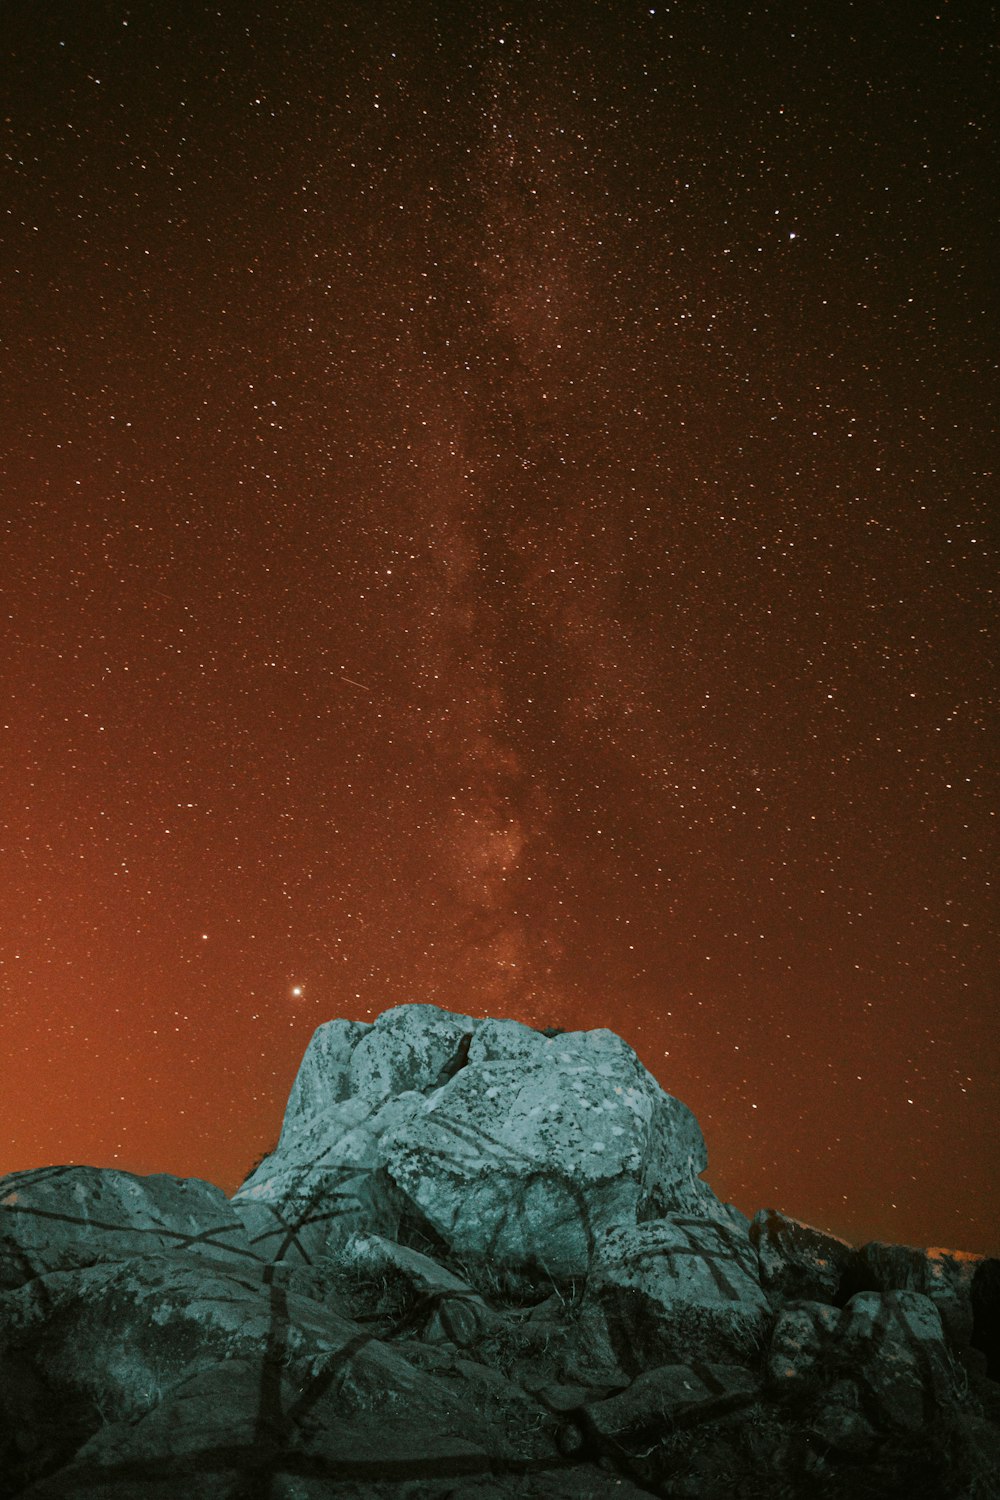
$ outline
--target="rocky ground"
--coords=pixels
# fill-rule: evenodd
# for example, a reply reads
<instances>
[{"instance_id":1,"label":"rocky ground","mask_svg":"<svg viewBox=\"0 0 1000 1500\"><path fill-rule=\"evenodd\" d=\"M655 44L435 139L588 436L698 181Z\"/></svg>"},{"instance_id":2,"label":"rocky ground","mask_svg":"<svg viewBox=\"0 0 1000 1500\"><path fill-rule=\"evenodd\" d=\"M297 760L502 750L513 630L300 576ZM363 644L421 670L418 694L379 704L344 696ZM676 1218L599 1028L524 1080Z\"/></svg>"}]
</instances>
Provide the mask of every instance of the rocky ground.
<instances>
[{"instance_id":1,"label":"rocky ground","mask_svg":"<svg viewBox=\"0 0 1000 1500\"><path fill-rule=\"evenodd\" d=\"M401 1006L369 1025L335 1020L315 1033L293 1088L280 1141L231 1200L205 1182L81 1167L53 1167L0 1178L0 1497L58 1500L361 1500L627 1500L646 1493L686 1500L913 1497L989 1500L1000 1496L1000 1262L972 1255L878 1244L854 1248L770 1210L749 1221L706 1186L704 1141L692 1114L660 1086L612 1031L548 1035L509 1021L480 1021L427 1006Z\"/></svg>"}]
</instances>

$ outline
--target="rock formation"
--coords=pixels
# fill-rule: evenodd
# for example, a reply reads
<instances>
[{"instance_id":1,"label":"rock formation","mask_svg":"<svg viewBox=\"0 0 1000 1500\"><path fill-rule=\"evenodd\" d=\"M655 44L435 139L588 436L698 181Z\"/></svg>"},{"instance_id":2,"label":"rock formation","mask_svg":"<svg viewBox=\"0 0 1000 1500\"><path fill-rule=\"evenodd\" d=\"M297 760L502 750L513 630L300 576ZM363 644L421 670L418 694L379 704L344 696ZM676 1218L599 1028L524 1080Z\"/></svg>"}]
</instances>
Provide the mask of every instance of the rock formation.
<instances>
[{"instance_id":1,"label":"rock formation","mask_svg":"<svg viewBox=\"0 0 1000 1500\"><path fill-rule=\"evenodd\" d=\"M707 1186L705 1145L697 1123L610 1030L546 1035L512 1021L478 1020L429 1006L399 1006L369 1024L335 1020L317 1030L296 1077L279 1142L230 1200L205 1182L82 1167L53 1167L0 1178L0 1500L326 1500L330 1496L405 1500L608 1500L648 1494L678 1497L943 1497L978 1500L1000 1495L1000 1277L995 1260L881 1244L855 1248L768 1209L749 1221Z\"/></svg>"}]
</instances>

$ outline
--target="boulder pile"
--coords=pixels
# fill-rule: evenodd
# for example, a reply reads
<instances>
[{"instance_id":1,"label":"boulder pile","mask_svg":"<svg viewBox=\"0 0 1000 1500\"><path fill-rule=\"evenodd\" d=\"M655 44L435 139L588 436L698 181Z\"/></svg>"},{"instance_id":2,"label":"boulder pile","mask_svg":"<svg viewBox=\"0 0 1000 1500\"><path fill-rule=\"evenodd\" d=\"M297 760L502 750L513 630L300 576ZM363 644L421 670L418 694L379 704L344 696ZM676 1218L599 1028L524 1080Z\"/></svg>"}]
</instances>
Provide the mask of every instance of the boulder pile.
<instances>
[{"instance_id":1,"label":"boulder pile","mask_svg":"<svg viewBox=\"0 0 1000 1500\"><path fill-rule=\"evenodd\" d=\"M372 1024L334 1020L315 1032L292 1089L279 1142L230 1199L205 1182L82 1167L53 1167L0 1177L0 1500L362 1500L624 1500L647 1494L702 1500L766 1497L915 1497L987 1500L1000 1492L1000 1263L969 1254L877 1244L856 1248L768 1209L748 1220L707 1186L705 1145L697 1122L611 1030L548 1035L520 1024L413 1005L388 1010Z\"/></svg>"}]
</instances>

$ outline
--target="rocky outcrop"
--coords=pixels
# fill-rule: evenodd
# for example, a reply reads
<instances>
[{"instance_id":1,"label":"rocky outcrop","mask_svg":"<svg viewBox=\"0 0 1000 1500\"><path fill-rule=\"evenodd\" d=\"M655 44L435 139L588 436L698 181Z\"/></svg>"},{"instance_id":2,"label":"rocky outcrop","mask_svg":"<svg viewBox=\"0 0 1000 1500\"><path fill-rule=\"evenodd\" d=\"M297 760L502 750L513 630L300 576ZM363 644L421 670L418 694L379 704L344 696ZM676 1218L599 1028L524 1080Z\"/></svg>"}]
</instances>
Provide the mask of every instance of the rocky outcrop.
<instances>
[{"instance_id":1,"label":"rocky outcrop","mask_svg":"<svg viewBox=\"0 0 1000 1500\"><path fill-rule=\"evenodd\" d=\"M759 1211L750 1225L750 1237L757 1250L761 1284L776 1308L796 1299L815 1300L842 1307L858 1292L918 1292L935 1304L951 1354L964 1366L1000 1378L1000 1262L980 1255L934 1247L922 1248L872 1241L857 1248L772 1209Z\"/></svg>"},{"instance_id":2,"label":"rocky outcrop","mask_svg":"<svg viewBox=\"0 0 1000 1500\"><path fill-rule=\"evenodd\" d=\"M279 1142L230 1201L207 1183L78 1167L17 1173L0 1180L0 1499L326 1500L329 1495L404 1500L622 1500L648 1493L681 1497L920 1496L975 1500L998 1493L999 1388L989 1374L996 1346L997 1262L883 1244L855 1248L769 1209L751 1221L718 1200L702 1177L707 1157L698 1124L611 1031L546 1035L511 1021L477 1019L427 1006L401 1006L370 1024L335 1020L315 1033L293 1088Z\"/></svg>"},{"instance_id":3,"label":"rocky outcrop","mask_svg":"<svg viewBox=\"0 0 1000 1500\"><path fill-rule=\"evenodd\" d=\"M598 1234L617 1225L670 1212L729 1222L731 1215L701 1179L707 1160L701 1131L687 1107L664 1092L623 1041L609 1030L546 1036L512 1021L477 1021L428 1006L403 1006L382 1015L372 1027L349 1029L349 1022L321 1028L306 1055L278 1146L233 1199L253 1244L275 1258L292 1260L332 1254L358 1229L445 1252L465 1265L488 1267L524 1284L587 1274ZM324 1069L329 1069L330 1094L322 1092Z\"/></svg>"}]
</instances>

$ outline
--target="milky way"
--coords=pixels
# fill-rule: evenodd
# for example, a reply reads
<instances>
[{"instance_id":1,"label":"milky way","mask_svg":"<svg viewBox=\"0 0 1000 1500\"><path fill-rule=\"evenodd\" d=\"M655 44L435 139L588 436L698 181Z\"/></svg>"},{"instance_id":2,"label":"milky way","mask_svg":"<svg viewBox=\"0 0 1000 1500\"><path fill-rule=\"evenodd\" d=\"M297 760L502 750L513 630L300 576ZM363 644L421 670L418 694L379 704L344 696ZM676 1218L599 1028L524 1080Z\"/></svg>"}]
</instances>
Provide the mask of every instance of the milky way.
<instances>
[{"instance_id":1,"label":"milky way","mask_svg":"<svg viewBox=\"0 0 1000 1500\"><path fill-rule=\"evenodd\" d=\"M565 6L248 4L177 21L153 4L57 4L6 7L2 500L6 624L0 1030L8 1062L3 1170L74 1160L204 1176L231 1189L276 1134L295 1067L315 1025L413 1000L548 1025L615 1028L704 1125L713 1187L748 1211L768 1203L843 1234L998 1250L996 953L989 882L993 857L991 464L991 38L986 7Z\"/></svg>"}]
</instances>

